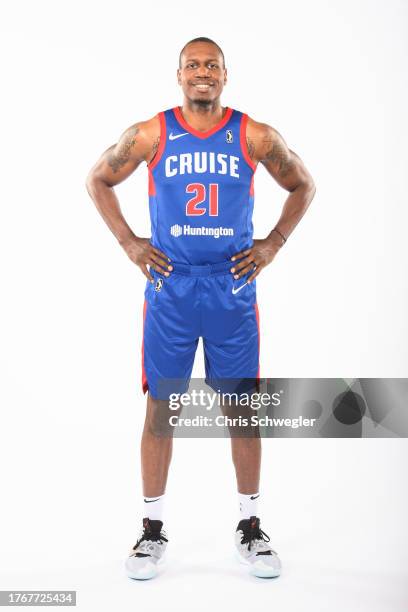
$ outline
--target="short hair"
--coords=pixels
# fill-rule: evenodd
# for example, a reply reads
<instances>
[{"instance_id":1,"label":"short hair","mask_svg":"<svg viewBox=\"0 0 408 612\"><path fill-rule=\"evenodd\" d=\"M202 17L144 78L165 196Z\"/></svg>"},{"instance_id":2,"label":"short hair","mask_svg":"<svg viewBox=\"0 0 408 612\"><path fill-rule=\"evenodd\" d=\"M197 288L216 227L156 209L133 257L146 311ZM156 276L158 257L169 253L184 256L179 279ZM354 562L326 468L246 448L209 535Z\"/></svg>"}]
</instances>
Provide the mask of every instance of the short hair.
<instances>
[{"instance_id":1,"label":"short hair","mask_svg":"<svg viewBox=\"0 0 408 612\"><path fill-rule=\"evenodd\" d=\"M180 52L179 57L179 67L181 67L181 57L185 50L187 46L193 43L202 42L213 44L218 50L222 57L224 69L225 67L225 59L224 54L221 48L216 42L211 39L207 37L197 37L187 42L184 46Z\"/></svg>"}]
</instances>

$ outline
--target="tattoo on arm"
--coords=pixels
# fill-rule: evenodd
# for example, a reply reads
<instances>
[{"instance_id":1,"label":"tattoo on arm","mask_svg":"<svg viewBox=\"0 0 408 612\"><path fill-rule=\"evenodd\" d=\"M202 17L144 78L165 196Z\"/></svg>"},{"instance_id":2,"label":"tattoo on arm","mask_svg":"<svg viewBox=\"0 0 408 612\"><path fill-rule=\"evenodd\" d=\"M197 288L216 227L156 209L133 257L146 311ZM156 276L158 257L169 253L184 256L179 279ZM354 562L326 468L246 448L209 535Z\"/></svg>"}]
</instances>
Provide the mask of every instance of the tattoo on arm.
<instances>
[{"instance_id":1,"label":"tattoo on arm","mask_svg":"<svg viewBox=\"0 0 408 612\"><path fill-rule=\"evenodd\" d=\"M117 154L109 153L108 158L108 163L114 173L118 172L128 161L130 157L132 149L136 142L136 136L139 131L139 127L136 125L128 129L126 133L126 136L120 146Z\"/></svg>"},{"instance_id":2,"label":"tattoo on arm","mask_svg":"<svg viewBox=\"0 0 408 612\"><path fill-rule=\"evenodd\" d=\"M152 148L152 156L149 162L148 161L149 165L153 160L156 155L160 142L160 137L156 137L158 138L154 141Z\"/></svg>"},{"instance_id":3,"label":"tattoo on arm","mask_svg":"<svg viewBox=\"0 0 408 612\"><path fill-rule=\"evenodd\" d=\"M296 166L291 156L291 152L284 146L278 141L269 141L270 143L267 152L265 156L265 160L270 161L278 166L278 172L280 177L286 177L291 171Z\"/></svg>"},{"instance_id":4,"label":"tattoo on arm","mask_svg":"<svg viewBox=\"0 0 408 612\"><path fill-rule=\"evenodd\" d=\"M255 145L253 141L248 137L246 139L247 143L247 147L249 156L253 161L255 154Z\"/></svg>"}]
</instances>

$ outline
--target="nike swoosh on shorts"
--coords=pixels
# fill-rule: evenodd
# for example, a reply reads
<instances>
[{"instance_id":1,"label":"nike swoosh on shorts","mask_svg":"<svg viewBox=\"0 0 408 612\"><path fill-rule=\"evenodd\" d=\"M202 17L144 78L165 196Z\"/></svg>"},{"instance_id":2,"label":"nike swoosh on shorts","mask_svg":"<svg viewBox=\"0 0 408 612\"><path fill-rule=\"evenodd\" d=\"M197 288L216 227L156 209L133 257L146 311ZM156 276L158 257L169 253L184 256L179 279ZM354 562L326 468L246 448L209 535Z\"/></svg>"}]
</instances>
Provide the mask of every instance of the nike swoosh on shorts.
<instances>
[{"instance_id":1,"label":"nike swoosh on shorts","mask_svg":"<svg viewBox=\"0 0 408 612\"><path fill-rule=\"evenodd\" d=\"M246 284L247 286L248 281L244 283L244 284L237 288L233 287L232 289L232 293L235 294L239 292Z\"/></svg>"}]
</instances>

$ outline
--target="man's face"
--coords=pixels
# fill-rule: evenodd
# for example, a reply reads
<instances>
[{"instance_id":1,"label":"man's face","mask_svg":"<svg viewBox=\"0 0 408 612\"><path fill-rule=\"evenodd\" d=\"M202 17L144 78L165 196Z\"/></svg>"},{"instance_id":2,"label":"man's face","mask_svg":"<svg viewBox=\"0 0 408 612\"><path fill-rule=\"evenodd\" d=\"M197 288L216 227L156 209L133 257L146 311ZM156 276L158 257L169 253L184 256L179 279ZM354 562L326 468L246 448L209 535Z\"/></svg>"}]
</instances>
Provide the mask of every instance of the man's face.
<instances>
[{"instance_id":1,"label":"man's face","mask_svg":"<svg viewBox=\"0 0 408 612\"><path fill-rule=\"evenodd\" d=\"M214 44L199 42L201 43L192 43L186 47L181 57L181 67L177 71L178 82L181 86L185 97L192 102L203 106L210 105L220 96L227 79L227 72L223 65L222 56Z\"/></svg>"}]
</instances>

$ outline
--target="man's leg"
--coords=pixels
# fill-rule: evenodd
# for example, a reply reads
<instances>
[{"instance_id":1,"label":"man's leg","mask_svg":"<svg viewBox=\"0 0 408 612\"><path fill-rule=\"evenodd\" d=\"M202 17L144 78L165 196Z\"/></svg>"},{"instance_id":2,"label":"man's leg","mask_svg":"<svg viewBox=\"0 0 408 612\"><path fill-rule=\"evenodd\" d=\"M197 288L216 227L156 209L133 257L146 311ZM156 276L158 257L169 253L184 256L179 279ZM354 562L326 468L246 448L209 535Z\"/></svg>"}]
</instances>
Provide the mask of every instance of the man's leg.
<instances>
[{"instance_id":1,"label":"man's leg","mask_svg":"<svg viewBox=\"0 0 408 612\"><path fill-rule=\"evenodd\" d=\"M157 565L163 558L167 543L166 533L162 531L163 523L163 496L165 491L169 466L172 453L173 429L168 423L169 415L168 401L156 400L149 393L147 397L146 415L141 443L141 463L144 499L143 520L143 531L136 544L132 549L126 563L126 569L129 577L141 580L151 579L157 572Z\"/></svg>"},{"instance_id":2,"label":"man's leg","mask_svg":"<svg viewBox=\"0 0 408 612\"><path fill-rule=\"evenodd\" d=\"M141 465L144 496L152 498L163 495L165 491L169 467L172 455L173 435L172 437L173 429L169 425L168 420L169 416L168 401L154 399L149 393L147 399L146 415L141 442Z\"/></svg>"},{"instance_id":3,"label":"man's leg","mask_svg":"<svg viewBox=\"0 0 408 612\"><path fill-rule=\"evenodd\" d=\"M140 579L152 578L157 572L157 565L162 560L167 543L167 534L162 529L164 522L163 515L164 496L172 453L173 429L168 418L176 413L169 410L169 401L160 400L155 398L163 397L170 398L168 391L177 392L173 387L173 380L184 382L190 379L200 328L200 312L198 307L193 308L192 304L199 303L194 297L195 279L175 273L170 277L165 278L151 268L150 271L157 283L146 283L143 313L142 367L142 389L144 393L148 391L145 420L141 443L141 468L144 500L143 505L143 533L132 550L126 564L129 577Z\"/></svg>"},{"instance_id":4,"label":"man's leg","mask_svg":"<svg viewBox=\"0 0 408 612\"><path fill-rule=\"evenodd\" d=\"M228 429L231 440L231 444L232 460L234 465L237 483L238 494L249 495L257 494L259 490L261 462L261 441L259 427L249 424L253 413L251 409L245 406L241 406L234 401L225 400L221 402L220 407L225 418L228 419ZM240 418L242 423L249 423L247 424L232 424L234 419Z\"/></svg>"},{"instance_id":5,"label":"man's leg","mask_svg":"<svg viewBox=\"0 0 408 612\"><path fill-rule=\"evenodd\" d=\"M177 411L169 411L169 401L154 399L160 397L169 397L168 392L178 392L177 388L173 388L172 380L186 381L190 379L200 332L200 312L198 306L194 307L194 303L200 303L194 298L196 283L195 279L174 272L167 279L151 268L150 271L156 282L161 279L162 283L158 291L154 284L147 283L145 293L142 354L143 382L143 391L148 390L146 415L141 444L141 462L143 485L143 493L147 498L164 494L172 451L172 440L173 430L168 421L170 415L176 415Z\"/></svg>"},{"instance_id":6,"label":"man's leg","mask_svg":"<svg viewBox=\"0 0 408 612\"><path fill-rule=\"evenodd\" d=\"M281 571L281 563L277 554L269 544L269 537L260 527L260 521L257 510L259 491L261 460L261 441L259 427L254 427L242 425L237 427L229 426L231 441L232 459L234 464L236 476L241 517L235 532L235 542L238 559L251 567L250 571L253 575L265 578L279 576ZM250 417L246 408L221 405L224 416L231 416L235 413L235 417L239 413L244 422L250 422Z\"/></svg>"},{"instance_id":7,"label":"man's leg","mask_svg":"<svg viewBox=\"0 0 408 612\"><path fill-rule=\"evenodd\" d=\"M260 437L236 437L232 434L231 441L232 459L234 464L237 482L238 492L242 494L252 494L259 491L261 460L261 441Z\"/></svg>"}]
</instances>

